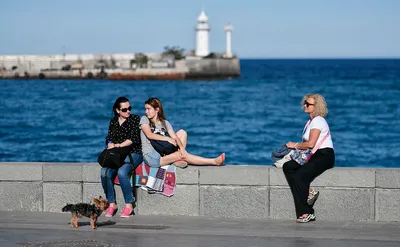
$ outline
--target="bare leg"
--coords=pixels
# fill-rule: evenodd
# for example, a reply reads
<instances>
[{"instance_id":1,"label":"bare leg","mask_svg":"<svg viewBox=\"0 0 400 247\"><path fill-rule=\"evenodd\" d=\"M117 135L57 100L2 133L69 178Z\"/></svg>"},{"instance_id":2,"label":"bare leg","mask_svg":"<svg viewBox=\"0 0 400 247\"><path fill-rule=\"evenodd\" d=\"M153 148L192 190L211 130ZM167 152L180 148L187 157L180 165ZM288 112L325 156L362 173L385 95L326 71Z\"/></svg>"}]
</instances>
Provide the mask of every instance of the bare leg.
<instances>
[{"instance_id":1,"label":"bare leg","mask_svg":"<svg viewBox=\"0 0 400 247\"><path fill-rule=\"evenodd\" d=\"M218 166L222 165L225 159L225 155L224 153L219 156L215 158L206 158L188 153L186 159L185 159L189 164L196 165L214 165ZM168 165L172 163L177 160L181 160L179 152L175 152L175 153L162 157L161 156L160 164L161 166Z\"/></svg>"},{"instance_id":2,"label":"bare leg","mask_svg":"<svg viewBox=\"0 0 400 247\"><path fill-rule=\"evenodd\" d=\"M180 130L176 132L176 134L182 143L185 149L186 149L187 143L187 132L185 130L181 129Z\"/></svg>"},{"instance_id":3,"label":"bare leg","mask_svg":"<svg viewBox=\"0 0 400 247\"><path fill-rule=\"evenodd\" d=\"M187 132L185 130L181 129L180 130L176 132L177 137L178 137L182 144L185 149L186 149L187 143ZM176 167L185 168L188 166L188 162L184 160L180 159L175 161L172 164L176 166Z\"/></svg>"}]
</instances>

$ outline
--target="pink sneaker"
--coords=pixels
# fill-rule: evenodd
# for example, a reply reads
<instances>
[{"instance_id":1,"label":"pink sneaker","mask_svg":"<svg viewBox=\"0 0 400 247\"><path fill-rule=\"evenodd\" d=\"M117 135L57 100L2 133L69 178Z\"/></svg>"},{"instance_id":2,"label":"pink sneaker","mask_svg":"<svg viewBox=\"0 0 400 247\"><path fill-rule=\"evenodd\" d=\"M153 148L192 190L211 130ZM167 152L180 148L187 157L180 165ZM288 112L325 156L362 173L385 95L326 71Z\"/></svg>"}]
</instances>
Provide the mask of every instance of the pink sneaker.
<instances>
[{"instance_id":1,"label":"pink sneaker","mask_svg":"<svg viewBox=\"0 0 400 247\"><path fill-rule=\"evenodd\" d=\"M133 214L133 210L129 208L125 207L123 211L120 216L120 217L124 218L131 217Z\"/></svg>"},{"instance_id":2,"label":"pink sneaker","mask_svg":"<svg viewBox=\"0 0 400 247\"><path fill-rule=\"evenodd\" d=\"M117 211L117 208L109 207L108 208L106 212L105 217L113 217Z\"/></svg>"}]
</instances>

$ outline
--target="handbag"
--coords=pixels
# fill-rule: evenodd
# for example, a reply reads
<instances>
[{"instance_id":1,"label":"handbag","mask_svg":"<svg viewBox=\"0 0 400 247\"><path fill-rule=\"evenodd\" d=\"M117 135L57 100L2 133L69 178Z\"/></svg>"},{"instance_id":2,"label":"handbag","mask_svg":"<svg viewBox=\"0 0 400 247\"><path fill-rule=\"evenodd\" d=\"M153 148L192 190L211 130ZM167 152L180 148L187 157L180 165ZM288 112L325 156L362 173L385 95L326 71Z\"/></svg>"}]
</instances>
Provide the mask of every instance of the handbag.
<instances>
[{"instance_id":1,"label":"handbag","mask_svg":"<svg viewBox=\"0 0 400 247\"><path fill-rule=\"evenodd\" d=\"M162 156L168 155L178 151L178 146L176 146L167 141L155 140L150 140L150 142L154 149Z\"/></svg>"},{"instance_id":2,"label":"handbag","mask_svg":"<svg viewBox=\"0 0 400 247\"><path fill-rule=\"evenodd\" d=\"M296 148L292 154L290 156L292 160L296 161L299 165L303 165L307 163L315 152L317 151L322 144L330 134L329 130L328 132L322 140L316 145L315 145L313 149L298 149Z\"/></svg>"},{"instance_id":3,"label":"handbag","mask_svg":"<svg viewBox=\"0 0 400 247\"><path fill-rule=\"evenodd\" d=\"M116 148L108 149L104 149L98 158L98 163L99 163L101 167L106 167L114 169L117 169L124 165L124 162L127 156L130 152L131 150L131 146L127 146L125 147Z\"/></svg>"},{"instance_id":4,"label":"handbag","mask_svg":"<svg viewBox=\"0 0 400 247\"><path fill-rule=\"evenodd\" d=\"M295 149L291 155L290 154L291 159L297 162L298 164L303 165L307 163L311 157L312 156L312 152L311 149Z\"/></svg>"}]
</instances>

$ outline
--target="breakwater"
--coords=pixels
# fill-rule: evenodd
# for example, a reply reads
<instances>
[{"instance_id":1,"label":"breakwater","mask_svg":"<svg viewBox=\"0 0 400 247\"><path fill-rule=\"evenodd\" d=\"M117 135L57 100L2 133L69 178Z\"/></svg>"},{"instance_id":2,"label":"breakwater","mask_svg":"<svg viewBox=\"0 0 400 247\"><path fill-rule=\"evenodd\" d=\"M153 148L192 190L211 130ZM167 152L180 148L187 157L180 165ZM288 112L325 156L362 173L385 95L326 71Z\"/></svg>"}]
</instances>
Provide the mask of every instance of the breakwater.
<instances>
[{"instance_id":1,"label":"breakwater","mask_svg":"<svg viewBox=\"0 0 400 247\"><path fill-rule=\"evenodd\" d=\"M166 57L160 54L112 54L110 55L69 55L39 56L0 56L0 78L7 79L100 79L123 80L168 80L201 79L228 78L240 76L240 61L236 58L225 58L219 57L211 58L188 57L184 59L176 60L172 57Z\"/></svg>"},{"instance_id":2,"label":"breakwater","mask_svg":"<svg viewBox=\"0 0 400 247\"><path fill-rule=\"evenodd\" d=\"M234 218L248 218L295 219L293 200L282 170L269 166L245 166L199 167L191 166L186 169L177 169L177 187L174 196L169 198L161 195L150 194L138 188L138 200L137 215L177 215ZM28 163L22 162L14 163L2 162L0 166L1 171L0 176L0 211L34 211L59 212L66 203L89 202L93 196L104 195L100 181L100 166L95 163ZM317 219L337 221L400 221L400 213L398 209L400 202L400 169L394 169L334 168L324 173L313 182L312 186L321 192L320 196L314 207L316 212ZM117 202L120 206L124 205L120 188L116 188Z\"/></svg>"}]
</instances>

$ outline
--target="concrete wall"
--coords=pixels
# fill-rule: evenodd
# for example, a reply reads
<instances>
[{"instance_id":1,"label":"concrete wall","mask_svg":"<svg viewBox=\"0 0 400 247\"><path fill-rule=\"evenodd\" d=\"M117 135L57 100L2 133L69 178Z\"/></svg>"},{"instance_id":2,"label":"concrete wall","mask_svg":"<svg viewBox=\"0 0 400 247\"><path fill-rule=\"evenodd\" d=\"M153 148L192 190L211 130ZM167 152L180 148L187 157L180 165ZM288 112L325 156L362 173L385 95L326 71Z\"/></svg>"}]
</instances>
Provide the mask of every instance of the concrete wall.
<instances>
[{"instance_id":1,"label":"concrete wall","mask_svg":"<svg viewBox=\"0 0 400 247\"><path fill-rule=\"evenodd\" d=\"M175 195L170 198L156 194L151 195L138 188L138 204L137 213L141 215L177 215L246 218L295 219L293 200L282 170L269 166L226 166L224 167L192 167L177 170L178 183ZM66 203L89 202L93 196L104 195L100 182L100 166L94 163L0 163L0 211L38 211L59 212ZM313 184L321 193L315 207L317 217L322 220L347 221L400 221L400 169L333 168L316 179ZM120 187L116 186L118 204L124 205Z\"/></svg>"},{"instance_id":2,"label":"concrete wall","mask_svg":"<svg viewBox=\"0 0 400 247\"><path fill-rule=\"evenodd\" d=\"M46 56L0 56L0 78L5 78L24 77L27 72L27 78L38 78L41 73L46 78L75 78L77 74L72 71L61 71L64 66L69 65L74 66L78 65L87 70L91 70L97 68L101 65L105 66L105 71L109 75L120 73L118 70L124 69L123 74L139 75L144 74L153 75L169 73L184 73L183 79L198 79L240 77L240 62L238 58L230 59L222 59L218 58L208 59L199 59L179 60L172 63L177 67L169 68L152 68L150 61L147 69L142 69L131 70L131 59L133 59L133 54L96 55L76 55L70 54L63 56ZM154 53L151 58L154 63L160 62ZM80 77L87 78L87 73L83 73ZM11 70L15 65L18 69Z\"/></svg>"},{"instance_id":3,"label":"concrete wall","mask_svg":"<svg viewBox=\"0 0 400 247\"><path fill-rule=\"evenodd\" d=\"M236 77L240 76L240 63L239 59L220 59L214 58L212 59L189 60L185 60L186 65L189 71L188 76L189 78L204 77L224 77L229 76Z\"/></svg>"}]
</instances>

